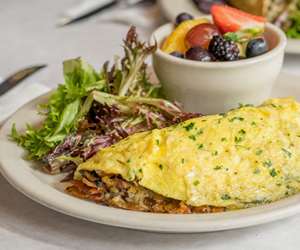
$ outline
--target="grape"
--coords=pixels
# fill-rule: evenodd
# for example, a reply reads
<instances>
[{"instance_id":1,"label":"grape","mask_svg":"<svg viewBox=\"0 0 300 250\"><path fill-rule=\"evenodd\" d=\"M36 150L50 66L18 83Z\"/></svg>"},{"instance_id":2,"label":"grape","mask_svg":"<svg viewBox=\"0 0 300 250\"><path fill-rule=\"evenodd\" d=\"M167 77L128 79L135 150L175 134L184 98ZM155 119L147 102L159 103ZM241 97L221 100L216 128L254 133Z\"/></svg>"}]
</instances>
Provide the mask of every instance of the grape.
<instances>
[{"instance_id":1,"label":"grape","mask_svg":"<svg viewBox=\"0 0 300 250\"><path fill-rule=\"evenodd\" d=\"M212 55L206 50L201 47L192 47L194 48L190 48L186 53L185 58L191 60L197 61L208 62L214 61L214 59Z\"/></svg>"},{"instance_id":2,"label":"grape","mask_svg":"<svg viewBox=\"0 0 300 250\"><path fill-rule=\"evenodd\" d=\"M207 49L211 40L213 36L217 35L221 34L220 33L215 25L208 23L204 23L196 26L190 30L187 34L185 38L185 44L187 48L195 47L199 46L205 49Z\"/></svg>"}]
</instances>

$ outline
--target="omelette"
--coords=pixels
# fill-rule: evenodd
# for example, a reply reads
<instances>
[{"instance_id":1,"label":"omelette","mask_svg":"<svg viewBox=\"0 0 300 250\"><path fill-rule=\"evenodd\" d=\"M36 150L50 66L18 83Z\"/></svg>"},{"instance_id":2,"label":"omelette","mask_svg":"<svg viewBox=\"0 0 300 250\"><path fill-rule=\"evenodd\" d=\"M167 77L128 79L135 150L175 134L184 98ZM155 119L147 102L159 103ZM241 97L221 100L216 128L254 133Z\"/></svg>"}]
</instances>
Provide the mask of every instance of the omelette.
<instances>
[{"instance_id":1,"label":"omelette","mask_svg":"<svg viewBox=\"0 0 300 250\"><path fill-rule=\"evenodd\" d=\"M291 98L269 99L258 107L245 105L224 114L212 115L191 119L170 127L134 134L112 146L102 149L90 159L78 166L74 176L73 184L67 190L73 195L111 206L140 211L171 213L216 212L225 210L246 208L275 201L300 192L300 104Z\"/></svg>"}]
</instances>

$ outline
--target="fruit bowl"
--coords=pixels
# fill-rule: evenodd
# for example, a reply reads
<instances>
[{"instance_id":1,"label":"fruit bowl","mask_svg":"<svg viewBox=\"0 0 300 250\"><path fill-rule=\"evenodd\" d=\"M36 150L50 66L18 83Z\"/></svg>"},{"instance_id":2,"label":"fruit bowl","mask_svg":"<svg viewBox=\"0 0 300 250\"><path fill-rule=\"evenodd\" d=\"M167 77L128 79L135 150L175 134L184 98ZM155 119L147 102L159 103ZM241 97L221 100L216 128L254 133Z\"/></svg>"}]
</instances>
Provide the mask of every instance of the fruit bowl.
<instances>
[{"instance_id":1,"label":"fruit bowl","mask_svg":"<svg viewBox=\"0 0 300 250\"><path fill-rule=\"evenodd\" d=\"M286 38L284 33L274 25L267 22L264 36L269 46L269 51L262 55L251 58L229 62L202 62L189 60L178 58L162 51L160 47L163 42L173 29L174 25L171 22L160 27L152 34L151 39L152 43L156 41L159 47L153 57L153 66L158 78L164 85L168 98L181 102L187 111L201 112L206 114L219 113L237 107L238 103L258 105L270 96L273 85L279 74L281 69L284 55L284 49L286 45ZM210 19L210 16L205 17Z\"/></svg>"}]
</instances>

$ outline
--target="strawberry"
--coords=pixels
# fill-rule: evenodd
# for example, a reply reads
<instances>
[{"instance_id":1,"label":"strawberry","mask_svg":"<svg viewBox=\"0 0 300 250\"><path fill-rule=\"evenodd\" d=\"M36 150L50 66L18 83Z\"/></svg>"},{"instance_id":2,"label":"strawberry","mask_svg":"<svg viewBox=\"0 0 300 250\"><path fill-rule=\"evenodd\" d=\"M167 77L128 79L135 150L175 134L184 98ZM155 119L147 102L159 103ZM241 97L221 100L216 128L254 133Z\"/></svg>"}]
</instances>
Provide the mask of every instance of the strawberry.
<instances>
[{"instance_id":1,"label":"strawberry","mask_svg":"<svg viewBox=\"0 0 300 250\"><path fill-rule=\"evenodd\" d=\"M252 28L264 28L264 23L265 25L266 20L264 17L258 16L253 15L234 8L224 5L223 5L216 4L212 6L211 11L213 19L215 24L223 34L229 32L235 32L241 30Z\"/></svg>"}]
</instances>

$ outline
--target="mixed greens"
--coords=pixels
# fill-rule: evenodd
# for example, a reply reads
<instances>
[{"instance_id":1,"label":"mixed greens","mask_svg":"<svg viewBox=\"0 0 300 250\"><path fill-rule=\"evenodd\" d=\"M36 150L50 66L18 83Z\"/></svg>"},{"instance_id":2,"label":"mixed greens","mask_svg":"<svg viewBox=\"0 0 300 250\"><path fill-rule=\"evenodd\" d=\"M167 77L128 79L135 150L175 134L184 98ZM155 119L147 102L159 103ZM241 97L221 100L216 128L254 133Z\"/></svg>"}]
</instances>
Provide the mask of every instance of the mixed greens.
<instances>
[{"instance_id":1,"label":"mixed greens","mask_svg":"<svg viewBox=\"0 0 300 250\"><path fill-rule=\"evenodd\" d=\"M42 159L51 149L64 140L67 135L75 130L77 123L85 114L89 110L84 110L84 100L92 90L105 90L105 82L100 75L89 65L78 57L77 59L70 60L63 62L63 67L65 83L58 86L57 90L50 96L48 103L39 106L39 112L47 117L46 118L41 128L35 128L28 124L25 134L19 134L13 125L11 137L29 151L28 157L31 159Z\"/></svg>"},{"instance_id":2,"label":"mixed greens","mask_svg":"<svg viewBox=\"0 0 300 250\"><path fill-rule=\"evenodd\" d=\"M294 4L285 12L281 15L281 20L279 17L279 23L283 18L282 27L286 33L287 37L299 39L300 37L300 0L296 0Z\"/></svg>"},{"instance_id":3,"label":"mixed greens","mask_svg":"<svg viewBox=\"0 0 300 250\"><path fill-rule=\"evenodd\" d=\"M51 95L47 103L39 106L39 113L46 116L42 126L38 128L28 125L24 133L18 132L14 124L11 133L11 138L27 150L29 159L42 160L45 164L45 170L53 174L72 170L83 161L89 158L102 148L109 146L134 133L168 126L199 115L199 114L183 112L179 105L163 99L161 84L150 82L145 59L156 51L156 45L147 44L139 41L134 27L131 27L127 35L123 46L125 54L123 58L116 59L115 63L110 67L107 61L99 73L95 69L80 58L70 60L63 62L63 68L65 83L60 85Z\"/></svg>"}]
</instances>

